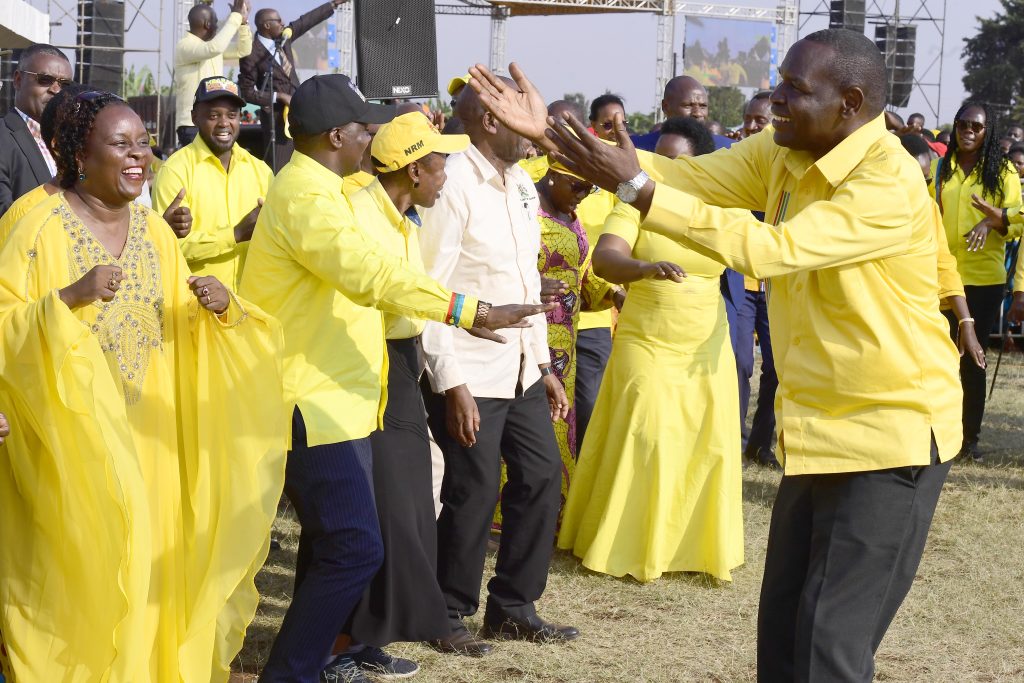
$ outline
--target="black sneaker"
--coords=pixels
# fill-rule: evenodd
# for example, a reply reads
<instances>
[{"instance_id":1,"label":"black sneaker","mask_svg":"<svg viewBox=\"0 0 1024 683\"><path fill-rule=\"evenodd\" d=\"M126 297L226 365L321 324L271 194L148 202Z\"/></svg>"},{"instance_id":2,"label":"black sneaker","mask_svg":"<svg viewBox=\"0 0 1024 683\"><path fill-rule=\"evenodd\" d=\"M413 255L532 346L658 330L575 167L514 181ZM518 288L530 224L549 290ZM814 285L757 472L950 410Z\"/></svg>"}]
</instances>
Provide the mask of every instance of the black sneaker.
<instances>
[{"instance_id":1,"label":"black sneaker","mask_svg":"<svg viewBox=\"0 0 1024 683\"><path fill-rule=\"evenodd\" d=\"M336 658L320 673L319 680L322 683L372 683L365 675L363 671L349 655L341 655Z\"/></svg>"},{"instance_id":2,"label":"black sneaker","mask_svg":"<svg viewBox=\"0 0 1024 683\"><path fill-rule=\"evenodd\" d=\"M365 647L364 649L351 655L352 660L364 671L379 679L390 680L409 678L416 675L420 668L418 664L411 660L395 657L376 647Z\"/></svg>"}]
</instances>

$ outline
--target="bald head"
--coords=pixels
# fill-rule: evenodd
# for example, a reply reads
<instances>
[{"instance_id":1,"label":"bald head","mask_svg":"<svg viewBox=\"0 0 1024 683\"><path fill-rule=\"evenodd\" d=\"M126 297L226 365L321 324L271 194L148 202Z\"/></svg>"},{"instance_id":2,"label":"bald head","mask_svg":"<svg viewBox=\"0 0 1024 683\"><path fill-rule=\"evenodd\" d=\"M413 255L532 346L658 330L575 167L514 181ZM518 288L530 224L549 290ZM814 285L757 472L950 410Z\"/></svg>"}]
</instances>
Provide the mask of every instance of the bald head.
<instances>
[{"instance_id":1,"label":"bald head","mask_svg":"<svg viewBox=\"0 0 1024 683\"><path fill-rule=\"evenodd\" d=\"M556 119L561 119L564 113L570 113L578 120L582 122L585 115L582 106L576 103L565 100L555 100L548 105L548 115Z\"/></svg>"},{"instance_id":2,"label":"bald head","mask_svg":"<svg viewBox=\"0 0 1024 683\"><path fill-rule=\"evenodd\" d=\"M206 34L211 34L216 31L217 23L217 16L211 5L201 4L191 8L187 16L190 32L208 41Z\"/></svg>"},{"instance_id":3,"label":"bald head","mask_svg":"<svg viewBox=\"0 0 1024 683\"><path fill-rule=\"evenodd\" d=\"M525 157L527 148L526 140L503 125L491 114L484 107L480 101L479 96L472 87L464 87L457 99L457 115L473 145L497 167L514 165ZM499 77L507 85L514 89L519 89L511 78Z\"/></svg>"},{"instance_id":4,"label":"bald head","mask_svg":"<svg viewBox=\"0 0 1024 683\"><path fill-rule=\"evenodd\" d=\"M702 121L708 118L708 100L706 88L691 76L680 76L672 79L666 84L662 106L662 110L667 118L686 117L697 119Z\"/></svg>"}]
</instances>

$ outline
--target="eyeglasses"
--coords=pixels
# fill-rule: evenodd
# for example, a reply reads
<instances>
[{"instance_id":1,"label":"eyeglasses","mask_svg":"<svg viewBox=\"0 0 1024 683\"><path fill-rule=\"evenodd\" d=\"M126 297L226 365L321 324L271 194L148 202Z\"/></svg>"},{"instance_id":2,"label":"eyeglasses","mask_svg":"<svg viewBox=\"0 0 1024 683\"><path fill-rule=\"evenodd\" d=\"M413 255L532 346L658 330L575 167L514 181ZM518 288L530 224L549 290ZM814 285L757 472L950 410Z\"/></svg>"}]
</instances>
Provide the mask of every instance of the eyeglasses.
<instances>
[{"instance_id":1,"label":"eyeglasses","mask_svg":"<svg viewBox=\"0 0 1024 683\"><path fill-rule=\"evenodd\" d=\"M957 129L962 132L966 132L969 130L973 132L977 135L984 131L987 127L984 123L977 121L970 121L962 119L956 122Z\"/></svg>"},{"instance_id":2,"label":"eyeglasses","mask_svg":"<svg viewBox=\"0 0 1024 683\"><path fill-rule=\"evenodd\" d=\"M49 74L38 73L25 70L19 70L23 73L32 75L37 83L41 86L47 88L51 87L55 83L59 83L60 87L67 87L74 82L70 79L57 77Z\"/></svg>"},{"instance_id":3,"label":"eyeglasses","mask_svg":"<svg viewBox=\"0 0 1024 683\"><path fill-rule=\"evenodd\" d=\"M610 131L613 129L614 123L613 121L607 121L600 124L601 128L602 128L606 131Z\"/></svg>"}]
</instances>

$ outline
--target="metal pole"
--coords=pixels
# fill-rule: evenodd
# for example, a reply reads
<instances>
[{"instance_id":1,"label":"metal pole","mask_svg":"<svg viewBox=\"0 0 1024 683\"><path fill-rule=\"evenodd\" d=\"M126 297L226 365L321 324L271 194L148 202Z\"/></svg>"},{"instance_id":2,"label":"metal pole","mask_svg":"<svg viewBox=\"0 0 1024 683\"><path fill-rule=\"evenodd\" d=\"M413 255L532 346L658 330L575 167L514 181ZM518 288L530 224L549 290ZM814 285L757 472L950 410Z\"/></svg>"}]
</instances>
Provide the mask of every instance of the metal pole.
<instances>
[{"instance_id":1,"label":"metal pole","mask_svg":"<svg viewBox=\"0 0 1024 683\"><path fill-rule=\"evenodd\" d=\"M943 0L943 6L942 23L940 31L940 42L939 67L937 91L936 114L936 129L941 125L942 91L944 51L946 26L945 27L946 16L947 0Z\"/></svg>"},{"instance_id":2,"label":"metal pole","mask_svg":"<svg viewBox=\"0 0 1024 683\"><path fill-rule=\"evenodd\" d=\"M656 50L656 86L655 101L660 102L664 94L664 90L674 71L674 45L675 23L674 0L664 0L664 4L658 16ZM659 106L654 113L656 122L661 122L664 117L662 110Z\"/></svg>"},{"instance_id":3,"label":"metal pole","mask_svg":"<svg viewBox=\"0 0 1024 683\"><path fill-rule=\"evenodd\" d=\"M492 72L498 74L507 74L507 25L510 12L507 7L499 6L494 6L491 12L490 40L490 62L489 67Z\"/></svg>"}]
</instances>

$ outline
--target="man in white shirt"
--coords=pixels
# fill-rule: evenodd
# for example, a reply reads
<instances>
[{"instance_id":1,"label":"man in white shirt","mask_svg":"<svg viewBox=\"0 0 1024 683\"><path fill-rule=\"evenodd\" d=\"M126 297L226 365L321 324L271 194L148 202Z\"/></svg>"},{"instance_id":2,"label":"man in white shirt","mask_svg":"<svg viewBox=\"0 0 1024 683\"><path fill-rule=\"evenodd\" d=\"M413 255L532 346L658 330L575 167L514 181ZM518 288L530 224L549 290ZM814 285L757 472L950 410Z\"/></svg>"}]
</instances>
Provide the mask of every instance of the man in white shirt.
<instances>
[{"instance_id":1,"label":"man in white shirt","mask_svg":"<svg viewBox=\"0 0 1024 683\"><path fill-rule=\"evenodd\" d=\"M490 645L470 634L461 619L477 612L489 531L499 487L501 459L507 464L508 480L501 492L503 528L495 575L489 582L483 637L556 642L578 638L577 629L548 623L538 617L534 604L544 591L560 503L561 460L550 420L564 419L569 407L562 386L551 370L545 318L540 314L530 319L533 327L501 331L507 342L500 346L428 322L421 338L431 387L426 396L431 429L445 456L442 509L438 522L438 580L445 598L453 633L446 639L432 643L439 650L481 656L492 650ZM458 99L458 113L473 144L466 152L450 156L446 164L447 182L434 208L422 210L421 251L426 272L445 286L466 288L501 303L540 303L538 197L528 174L516 164L525 157L526 141L500 124L482 108L475 92L466 88Z\"/></svg>"},{"instance_id":2,"label":"man in white shirt","mask_svg":"<svg viewBox=\"0 0 1024 683\"><path fill-rule=\"evenodd\" d=\"M248 24L249 0L232 0L232 10L223 26L218 32L218 19L211 5L203 4L197 5L188 12L189 30L176 45L174 56L175 71L174 78L175 101L176 105L175 124L179 147L191 144L199 131L193 124L191 118L193 99L199 84L203 79L216 76L223 76L224 59L237 59L247 56L252 51L253 37ZM232 43L237 33L237 42Z\"/></svg>"}]
</instances>

